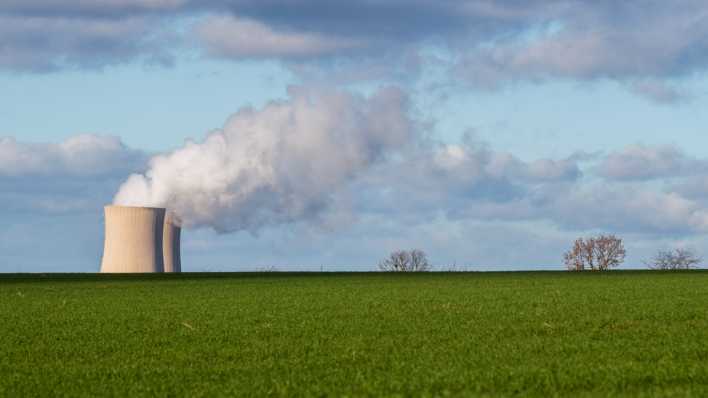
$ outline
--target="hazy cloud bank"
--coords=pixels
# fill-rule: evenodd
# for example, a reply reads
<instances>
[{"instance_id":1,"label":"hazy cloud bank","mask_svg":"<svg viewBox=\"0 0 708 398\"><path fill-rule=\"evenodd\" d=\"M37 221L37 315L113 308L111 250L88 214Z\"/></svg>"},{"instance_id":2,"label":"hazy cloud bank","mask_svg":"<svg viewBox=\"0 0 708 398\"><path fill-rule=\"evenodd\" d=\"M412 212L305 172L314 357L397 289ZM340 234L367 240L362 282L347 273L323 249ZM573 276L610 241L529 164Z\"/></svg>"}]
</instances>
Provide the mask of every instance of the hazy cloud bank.
<instances>
[{"instance_id":1,"label":"hazy cloud bank","mask_svg":"<svg viewBox=\"0 0 708 398\"><path fill-rule=\"evenodd\" d=\"M404 94L395 89L385 89L367 98L340 92L293 88L289 100L270 103L260 109L242 109L231 117L223 128L178 150L151 158L144 152L126 147L117 137L80 134L59 143L26 143L10 137L0 138L0 201L6 211L56 213L96 211L111 201L122 182L126 182L115 199L120 204L169 206L183 215L188 226L209 227L222 232L248 230L253 232L280 224L309 223L329 230L343 230L367 217L377 217L402 229L442 217L453 222L547 222L567 231L602 230L660 236L684 236L708 232L708 159L691 157L676 147L635 145L588 160L576 158L524 160L471 139L457 144L444 144L424 138L423 125L414 118Z\"/></svg>"},{"instance_id":2,"label":"hazy cloud bank","mask_svg":"<svg viewBox=\"0 0 708 398\"><path fill-rule=\"evenodd\" d=\"M572 156L559 159L525 160L469 138L457 144L444 144L425 137L425 124L416 119L404 93L394 88L384 89L368 97L337 91L300 88L291 88L289 100L271 102L260 109L245 108L234 114L222 128L208 134L203 140L187 143L183 148L151 158L144 152L126 147L116 136L78 135L59 143L26 143L11 137L0 138L0 201L8 211L39 211L53 213L100 210L125 182L115 200L121 204L171 206L185 218L188 226L206 226L222 232L242 230L257 231L267 227L302 222L336 230L345 229L362 218L377 216L402 228L443 217L451 221L512 223L530 221L548 222L568 231L597 229L662 236L700 234L708 231L708 159L696 158L673 146L635 145L592 158Z\"/></svg>"},{"instance_id":3,"label":"hazy cloud bank","mask_svg":"<svg viewBox=\"0 0 708 398\"><path fill-rule=\"evenodd\" d=\"M237 1L141 0L70 1L31 0L1 2L0 7L0 68L18 71L48 71L79 67L95 68L135 61L170 64L177 53L195 48L208 56L239 61L247 59L274 59L282 61L295 72L311 77L320 76L322 70L359 79L391 79L401 71L410 74L418 73L421 67L409 68L409 62L416 57L422 66L443 62L455 82L465 82L474 88L497 89L518 81L539 82L557 79L588 80L612 79L624 84L629 91L660 103L678 103L690 98L691 94L674 85L674 80L704 71L708 66L708 4L698 0L688 0L680 3L632 1L618 2L584 2L564 0L514 2L502 1L382 1L332 2L323 0L271 1L241 0ZM449 56L425 57L430 49L441 50Z\"/></svg>"}]
</instances>

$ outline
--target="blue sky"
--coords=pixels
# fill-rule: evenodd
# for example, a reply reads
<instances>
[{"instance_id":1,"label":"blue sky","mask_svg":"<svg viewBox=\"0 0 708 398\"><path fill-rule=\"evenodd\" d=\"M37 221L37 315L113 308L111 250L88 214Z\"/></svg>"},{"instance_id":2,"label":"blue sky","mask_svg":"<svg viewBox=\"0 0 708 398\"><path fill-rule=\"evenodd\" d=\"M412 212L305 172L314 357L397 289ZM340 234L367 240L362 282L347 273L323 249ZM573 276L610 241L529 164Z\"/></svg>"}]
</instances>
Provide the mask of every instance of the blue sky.
<instances>
[{"instance_id":1,"label":"blue sky","mask_svg":"<svg viewBox=\"0 0 708 398\"><path fill-rule=\"evenodd\" d=\"M366 269L395 248L421 248L440 266L455 264L473 269L560 269L562 254L576 236L612 232L624 237L628 250L627 267L639 266L658 249L689 246L702 255L708 239L708 76L708 7L701 1L683 0L680 7L662 2L494 1L359 1L336 5L324 0L266 1L112 0L108 1L27 0L0 3L0 204L0 272L97 271L102 248L102 207L117 198L128 204L169 206L181 212L187 223L183 251L185 270L318 269Z\"/></svg>"}]
</instances>

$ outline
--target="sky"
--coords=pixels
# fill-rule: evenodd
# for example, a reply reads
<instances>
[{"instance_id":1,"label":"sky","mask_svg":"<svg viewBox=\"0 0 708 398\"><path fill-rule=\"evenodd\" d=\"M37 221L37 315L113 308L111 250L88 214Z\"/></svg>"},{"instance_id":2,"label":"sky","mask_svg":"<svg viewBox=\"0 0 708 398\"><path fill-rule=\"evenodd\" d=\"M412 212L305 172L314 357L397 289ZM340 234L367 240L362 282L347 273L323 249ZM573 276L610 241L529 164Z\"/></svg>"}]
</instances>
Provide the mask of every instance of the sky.
<instances>
[{"instance_id":1,"label":"sky","mask_svg":"<svg viewBox=\"0 0 708 398\"><path fill-rule=\"evenodd\" d=\"M184 271L314 270L370 270L392 250L421 248L438 269L498 270L562 269L563 254L577 237L608 233L623 237L627 251L626 268L641 267L656 251L684 247L708 256L708 6L704 1L458 0L362 0L347 2L311 0L3 0L0 9L0 272L98 272L103 245L103 206L111 203L168 206L184 218L183 267Z\"/></svg>"}]
</instances>

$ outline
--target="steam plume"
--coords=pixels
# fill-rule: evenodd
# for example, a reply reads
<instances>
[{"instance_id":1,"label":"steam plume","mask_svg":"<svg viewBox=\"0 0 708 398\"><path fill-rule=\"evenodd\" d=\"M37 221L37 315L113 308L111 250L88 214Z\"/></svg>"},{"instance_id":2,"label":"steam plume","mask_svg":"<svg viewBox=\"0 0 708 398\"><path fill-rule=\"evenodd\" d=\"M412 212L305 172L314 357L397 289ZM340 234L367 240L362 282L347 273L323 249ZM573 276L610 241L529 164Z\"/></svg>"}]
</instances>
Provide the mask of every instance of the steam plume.
<instances>
[{"instance_id":1,"label":"steam plume","mask_svg":"<svg viewBox=\"0 0 708 398\"><path fill-rule=\"evenodd\" d=\"M261 109L244 108L230 117L223 128L210 133L202 142L187 142L185 146L170 153L154 157L146 174L132 174L122 185L114 200L117 205L168 207L181 218L185 226L209 226L220 232L243 230L254 231L263 226L291 222L315 216L326 207L333 192L362 171L408 141L412 130L412 123L407 114L407 99L399 89L385 88L368 97L337 91L326 91L291 86L288 100L270 102Z\"/></svg>"}]
</instances>

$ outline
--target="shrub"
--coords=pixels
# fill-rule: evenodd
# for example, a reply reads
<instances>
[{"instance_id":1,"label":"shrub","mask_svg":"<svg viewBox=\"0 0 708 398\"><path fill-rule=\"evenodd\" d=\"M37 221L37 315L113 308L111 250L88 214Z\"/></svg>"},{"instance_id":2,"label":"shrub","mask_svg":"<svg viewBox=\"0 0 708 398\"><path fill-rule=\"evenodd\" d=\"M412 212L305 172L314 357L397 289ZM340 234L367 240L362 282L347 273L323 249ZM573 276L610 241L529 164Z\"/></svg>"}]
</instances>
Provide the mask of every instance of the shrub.
<instances>
[{"instance_id":1,"label":"shrub","mask_svg":"<svg viewBox=\"0 0 708 398\"><path fill-rule=\"evenodd\" d=\"M651 269L664 270L678 270L695 268L702 260L700 257L696 256L694 252L690 249L681 248L677 248L673 250L662 250L658 251L654 258L644 263Z\"/></svg>"}]
</instances>

